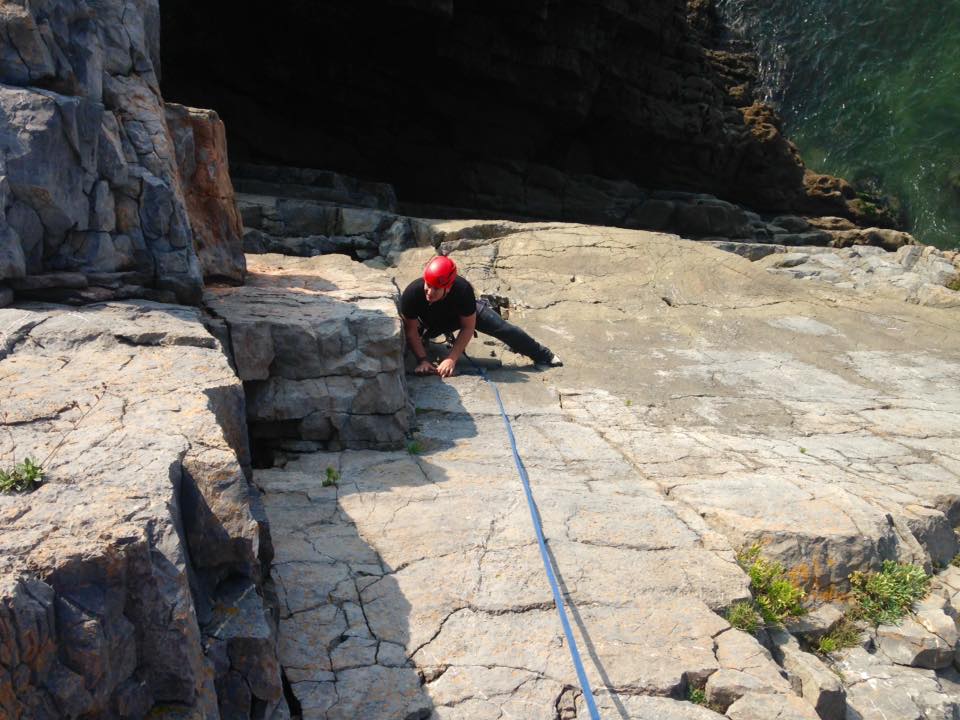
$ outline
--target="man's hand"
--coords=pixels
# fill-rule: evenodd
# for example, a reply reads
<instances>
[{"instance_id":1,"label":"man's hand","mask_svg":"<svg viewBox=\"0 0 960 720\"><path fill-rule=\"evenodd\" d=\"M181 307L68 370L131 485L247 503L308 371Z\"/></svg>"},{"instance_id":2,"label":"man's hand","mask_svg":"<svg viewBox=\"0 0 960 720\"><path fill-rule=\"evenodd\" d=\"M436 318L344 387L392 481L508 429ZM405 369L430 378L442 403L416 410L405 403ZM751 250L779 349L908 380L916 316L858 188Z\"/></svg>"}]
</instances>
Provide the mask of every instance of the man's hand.
<instances>
[{"instance_id":1,"label":"man's hand","mask_svg":"<svg viewBox=\"0 0 960 720\"><path fill-rule=\"evenodd\" d=\"M415 375L423 375L438 374L438 369L428 360L424 360L418 364L414 371Z\"/></svg>"},{"instance_id":2,"label":"man's hand","mask_svg":"<svg viewBox=\"0 0 960 720\"><path fill-rule=\"evenodd\" d=\"M445 378L452 376L455 370L456 365L456 361L448 357L441 362L440 363L435 370L440 377Z\"/></svg>"}]
</instances>

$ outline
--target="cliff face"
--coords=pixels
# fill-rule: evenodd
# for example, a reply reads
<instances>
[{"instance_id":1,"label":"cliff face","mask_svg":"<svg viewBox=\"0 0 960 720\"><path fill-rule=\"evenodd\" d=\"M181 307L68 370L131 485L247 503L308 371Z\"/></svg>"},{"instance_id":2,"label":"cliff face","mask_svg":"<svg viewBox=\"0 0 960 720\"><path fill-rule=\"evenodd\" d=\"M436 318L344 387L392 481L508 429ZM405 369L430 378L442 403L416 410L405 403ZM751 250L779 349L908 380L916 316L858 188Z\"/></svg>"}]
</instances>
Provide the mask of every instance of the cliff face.
<instances>
[{"instance_id":1,"label":"cliff face","mask_svg":"<svg viewBox=\"0 0 960 720\"><path fill-rule=\"evenodd\" d=\"M0 7L0 142L0 278L26 294L56 286L83 301L134 296L191 303L199 301L204 275L240 281L243 271L238 232L219 234L220 254L202 242L207 258L199 258L194 245L194 223L204 224L204 215L186 201L204 182L196 177L196 164L207 168L216 152L216 116L200 118L171 134L159 85L159 10L156 0L131 4L116 0L8 2ZM30 279L53 273L72 273L69 277Z\"/></svg>"},{"instance_id":2,"label":"cliff face","mask_svg":"<svg viewBox=\"0 0 960 720\"><path fill-rule=\"evenodd\" d=\"M171 100L215 106L225 119L234 156L279 164L327 168L393 183L401 200L552 218L591 220L591 195L624 191L592 180L630 181L634 197L644 188L703 191L762 210L789 210L857 216L852 190L841 181L808 176L792 145L780 133L776 117L752 99L753 60L747 55L709 49L712 27L709 3L659 0L488 3L466 0L288 4L283 10L242 9L221 0L201 5L173 0L163 3L164 94Z\"/></svg>"}]
</instances>

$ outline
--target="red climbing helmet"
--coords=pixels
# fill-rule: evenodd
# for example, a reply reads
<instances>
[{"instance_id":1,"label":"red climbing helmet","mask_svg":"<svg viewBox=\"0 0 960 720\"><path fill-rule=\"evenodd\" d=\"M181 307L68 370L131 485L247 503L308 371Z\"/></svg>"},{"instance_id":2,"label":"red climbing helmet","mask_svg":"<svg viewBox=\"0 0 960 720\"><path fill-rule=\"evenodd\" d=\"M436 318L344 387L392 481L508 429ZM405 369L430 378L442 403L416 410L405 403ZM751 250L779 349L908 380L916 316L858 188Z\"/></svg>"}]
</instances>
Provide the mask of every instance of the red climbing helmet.
<instances>
[{"instance_id":1,"label":"red climbing helmet","mask_svg":"<svg viewBox=\"0 0 960 720\"><path fill-rule=\"evenodd\" d=\"M453 260L446 256L436 256L428 262L424 270L423 277L425 283L433 287L441 289L449 289L453 284L457 275L457 268Z\"/></svg>"}]
</instances>

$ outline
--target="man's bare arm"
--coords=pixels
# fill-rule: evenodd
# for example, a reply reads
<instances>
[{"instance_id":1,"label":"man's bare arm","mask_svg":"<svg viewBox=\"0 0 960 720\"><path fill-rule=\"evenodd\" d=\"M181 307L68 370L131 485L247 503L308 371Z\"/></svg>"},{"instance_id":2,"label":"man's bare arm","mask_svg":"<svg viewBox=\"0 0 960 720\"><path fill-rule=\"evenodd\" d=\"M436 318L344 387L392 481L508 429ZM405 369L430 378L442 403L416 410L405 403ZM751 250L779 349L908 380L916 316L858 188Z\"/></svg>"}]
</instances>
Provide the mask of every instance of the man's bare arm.
<instances>
[{"instance_id":1,"label":"man's bare arm","mask_svg":"<svg viewBox=\"0 0 960 720\"><path fill-rule=\"evenodd\" d=\"M417 365L414 371L417 374L431 374L437 371L433 365L429 362L426 351L419 334L419 322L415 319L403 318L404 331L407 342L410 348L417 360Z\"/></svg>"},{"instance_id":2,"label":"man's bare arm","mask_svg":"<svg viewBox=\"0 0 960 720\"><path fill-rule=\"evenodd\" d=\"M457 337L449 354L437 367L437 372L443 377L448 377L453 374L456 364L474 335L477 317L474 313L468 316L460 316L460 328Z\"/></svg>"}]
</instances>

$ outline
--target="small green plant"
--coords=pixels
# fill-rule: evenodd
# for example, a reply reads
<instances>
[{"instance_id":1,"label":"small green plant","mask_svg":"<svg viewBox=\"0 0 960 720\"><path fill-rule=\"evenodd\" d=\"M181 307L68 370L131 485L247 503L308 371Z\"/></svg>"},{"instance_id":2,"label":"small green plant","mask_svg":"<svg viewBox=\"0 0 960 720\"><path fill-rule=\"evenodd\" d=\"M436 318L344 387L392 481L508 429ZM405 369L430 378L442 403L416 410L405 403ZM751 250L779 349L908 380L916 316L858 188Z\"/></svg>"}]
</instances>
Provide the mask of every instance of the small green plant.
<instances>
[{"instance_id":1,"label":"small green plant","mask_svg":"<svg viewBox=\"0 0 960 720\"><path fill-rule=\"evenodd\" d=\"M411 455L418 455L422 454L423 450L423 445L417 440L411 440L407 445L407 452Z\"/></svg>"},{"instance_id":2,"label":"small green plant","mask_svg":"<svg viewBox=\"0 0 960 720\"><path fill-rule=\"evenodd\" d=\"M626 399L625 401L625 405L628 407L632 406L633 402L632 399Z\"/></svg>"},{"instance_id":3,"label":"small green plant","mask_svg":"<svg viewBox=\"0 0 960 720\"><path fill-rule=\"evenodd\" d=\"M817 649L822 654L831 653L841 649L854 647L860 644L861 630L849 612L843 616L839 623L828 633L820 638Z\"/></svg>"},{"instance_id":4,"label":"small green plant","mask_svg":"<svg viewBox=\"0 0 960 720\"><path fill-rule=\"evenodd\" d=\"M782 564L760 557L760 545L756 544L741 551L736 558L750 577L750 587L755 599L756 607L765 622L778 625L788 618L802 615L805 611L801 604L805 594L803 590L786 577L786 571Z\"/></svg>"},{"instance_id":5,"label":"small green plant","mask_svg":"<svg viewBox=\"0 0 960 720\"><path fill-rule=\"evenodd\" d=\"M340 472L331 466L327 466L325 473L325 476L322 481L322 487L327 487L336 485L340 478Z\"/></svg>"},{"instance_id":6,"label":"small green plant","mask_svg":"<svg viewBox=\"0 0 960 720\"><path fill-rule=\"evenodd\" d=\"M807 448L803 447L800 447L799 450L801 454L807 454Z\"/></svg>"},{"instance_id":7,"label":"small green plant","mask_svg":"<svg viewBox=\"0 0 960 720\"><path fill-rule=\"evenodd\" d=\"M949 564L955 567L960 567L960 554L958 554L954 556L954 557Z\"/></svg>"},{"instance_id":8,"label":"small green plant","mask_svg":"<svg viewBox=\"0 0 960 720\"><path fill-rule=\"evenodd\" d=\"M740 601L731 605L726 614L726 618L730 625L745 632L752 634L756 633L760 626L761 619L756 610L753 603L748 601Z\"/></svg>"},{"instance_id":9,"label":"small green plant","mask_svg":"<svg viewBox=\"0 0 960 720\"><path fill-rule=\"evenodd\" d=\"M880 572L853 572L850 577L854 598L858 604L858 615L874 624L896 623L910 610L914 602L924 597L928 590L930 579L920 566L885 560Z\"/></svg>"},{"instance_id":10,"label":"small green plant","mask_svg":"<svg viewBox=\"0 0 960 720\"><path fill-rule=\"evenodd\" d=\"M960 292L960 274L959 274L948 282L946 286L949 290Z\"/></svg>"},{"instance_id":11,"label":"small green plant","mask_svg":"<svg viewBox=\"0 0 960 720\"><path fill-rule=\"evenodd\" d=\"M713 711L719 713L723 710L717 705L708 701L704 687L699 687L689 686L687 693L687 700L692 703Z\"/></svg>"},{"instance_id":12,"label":"small green plant","mask_svg":"<svg viewBox=\"0 0 960 720\"><path fill-rule=\"evenodd\" d=\"M9 470L0 469L0 492L15 493L31 492L41 484L43 477L43 471L40 465L36 464L31 458L27 458L20 463L16 464Z\"/></svg>"}]
</instances>

